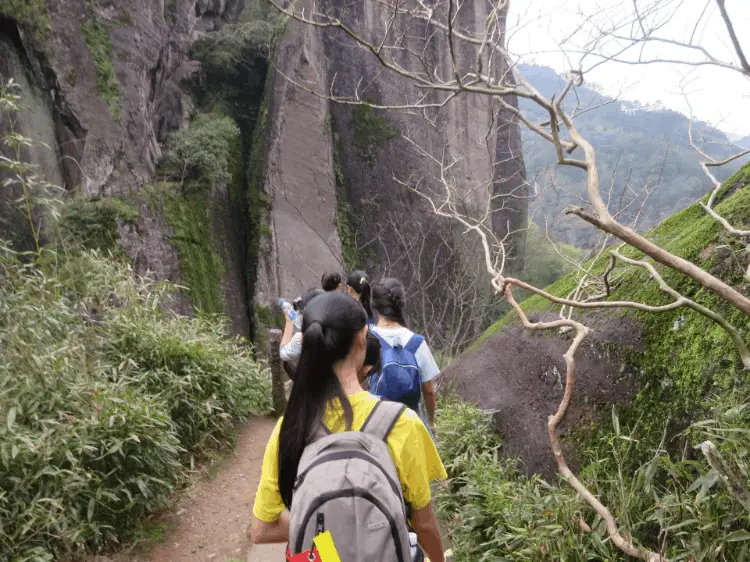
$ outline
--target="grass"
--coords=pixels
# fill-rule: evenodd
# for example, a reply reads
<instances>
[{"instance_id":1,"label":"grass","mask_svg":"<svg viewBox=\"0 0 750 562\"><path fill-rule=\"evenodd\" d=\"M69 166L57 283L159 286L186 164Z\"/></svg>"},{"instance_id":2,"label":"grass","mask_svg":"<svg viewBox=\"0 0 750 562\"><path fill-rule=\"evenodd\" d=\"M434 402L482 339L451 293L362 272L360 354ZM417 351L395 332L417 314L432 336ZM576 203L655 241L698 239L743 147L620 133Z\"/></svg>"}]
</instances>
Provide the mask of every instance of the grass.
<instances>
[{"instance_id":1,"label":"grass","mask_svg":"<svg viewBox=\"0 0 750 562\"><path fill-rule=\"evenodd\" d=\"M121 105L122 91L114 70L113 61L113 49L110 41L107 27L91 18L80 23L82 34L96 69L97 85L99 92L108 107L113 120L119 124L121 118Z\"/></svg>"}]
</instances>

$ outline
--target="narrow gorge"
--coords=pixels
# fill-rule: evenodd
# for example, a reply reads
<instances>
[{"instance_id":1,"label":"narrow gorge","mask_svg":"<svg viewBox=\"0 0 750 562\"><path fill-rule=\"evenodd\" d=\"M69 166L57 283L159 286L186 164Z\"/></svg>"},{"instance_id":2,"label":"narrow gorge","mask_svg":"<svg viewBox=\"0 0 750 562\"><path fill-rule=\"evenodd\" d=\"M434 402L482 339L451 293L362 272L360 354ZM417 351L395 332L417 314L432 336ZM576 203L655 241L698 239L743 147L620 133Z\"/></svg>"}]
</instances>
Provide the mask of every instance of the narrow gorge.
<instances>
[{"instance_id":1,"label":"narrow gorge","mask_svg":"<svg viewBox=\"0 0 750 562\"><path fill-rule=\"evenodd\" d=\"M459 277L476 250L445 251L456 234L448 222L433 215L426 203L402 184L412 176L434 177L439 170L421 153L440 150L449 135L464 185L481 185L504 192L525 187L518 126L511 124L490 139L485 133L502 111L469 96L456 98L442 110L435 128L418 116L332 102L324 96L332 87L375 104L395 96L408 97L413 86L396 75L386 73L341 35L291 21L262 0L195 1L53 0L0 6L0 75L20 83L28 109L14 125L21 133L45 143L50 149L35 148L26 156L52 184L65 188L60 197L81 197L79 215L62 225L81 235L117 226L105 238L124 251L136 271L185 286L169 305L180 314L224 312L231 317L232 331L262 345L264 329L277 323L275 304L280 297L293 298L318 283L323 271L363 268L375 277L386 274L401 277L421 297L414 300L416 324L446 328L425 312L450 280ZM29 238L11 202L17 194L3 193L1 235L20 249L29 248ZM423 29L416 31L415 45L429 53L437 69L449 65L441 42ZM527 203L522 197L493 218L499 232L524 223ZM374 32L386 23L387 13L340 4ZM468 24L484 20L488 6L478 0L465 3L457 17ZM482 193L467 193L467 205L482 206ZM471 326L474 334L487 325Z\"/></svg>"}]
</instances>

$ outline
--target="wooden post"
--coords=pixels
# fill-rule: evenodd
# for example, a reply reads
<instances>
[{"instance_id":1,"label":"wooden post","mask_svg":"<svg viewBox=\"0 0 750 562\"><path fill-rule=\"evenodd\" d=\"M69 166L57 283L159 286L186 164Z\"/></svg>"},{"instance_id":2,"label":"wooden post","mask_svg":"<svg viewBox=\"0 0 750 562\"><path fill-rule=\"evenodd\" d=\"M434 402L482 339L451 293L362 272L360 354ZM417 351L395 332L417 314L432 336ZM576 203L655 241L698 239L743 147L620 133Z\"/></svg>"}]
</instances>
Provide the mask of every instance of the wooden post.
<instances>
[{"instance_id":1,"label":"wooden post","mask_svg":"<svg viewBox=\"0 0 750 562\"><path fill-rule=\"evenodd\" d=\"M272 329L268 331L268 342L267 355L272 375L272 398L274 411L278 415L282 415L285 410L286 404L285 385L286 373L283 367L279 353L282 336L282 331L278 329Z\"/></svg>"}]
</instances>

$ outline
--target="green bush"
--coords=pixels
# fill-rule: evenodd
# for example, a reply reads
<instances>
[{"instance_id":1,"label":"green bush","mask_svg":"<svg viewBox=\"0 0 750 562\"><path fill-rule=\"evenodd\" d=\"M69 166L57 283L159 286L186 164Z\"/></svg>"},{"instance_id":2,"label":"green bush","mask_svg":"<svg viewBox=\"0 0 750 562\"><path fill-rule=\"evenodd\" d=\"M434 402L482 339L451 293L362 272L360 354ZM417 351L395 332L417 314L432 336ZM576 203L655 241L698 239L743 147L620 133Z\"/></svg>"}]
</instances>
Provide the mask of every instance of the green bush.
<instances>
[{"instance_id":1,"label":"green bush","mask_svg":"<svg viewBox=\"0 0 750 562\"><path fill-rule=\"evenodd\" d=\"M13 561L52 560L88 548L101 548L128 535L140 517L166 505L170 495L185 478L185 467L203 447L231 440L233 422L270 408L270 382L266 370L251 359L248 348L228 339L225 323L209 319L187 319L159 311L171 287L135 277L129 267L88 251L23 264L5 249L0 256L0 422L0 552L13 554Z\"/></svg>"},{"instance_id":2,"label":"green bush","mask_svg":"<svg viewBox=\"0 0 750 562\"><path fill-rule=\"evenodd\" d=\"M750 514L742 502L750 503L747 486L750 469L750 403L714 400L712 419L697 423L680 437L684 444L683 455L671 457L657 442L650 460L632 472L623 468L636 445L631 434L621 429L616 416L610 434L600 438L599 446L590 451L580 477L615 515L623 533L634 538L637 543L658 551L664 546L664 554L671 560L737 561L746 559L750 545ZM458 561L501 560L563 560L570 562L593 560L626 560L608 541L604 522L565 483L548 483L537 477L527 477L519 473L517 462L499 455L500 442L493 432L491 417L470 404L450 399L442 402L438 417L439 448L450 478L437 498L439 514L450 527L453 548ZM728 469L745 488L745 496L730 491L720 474L701 457L685 453L707 438L715 442Z\"/></svg>"},{"instance_id":3,"label":"green bush","mask_svg":"<svg viewBox=\"0 0 750 562\"><path fill-rule=\"evenodd\" d=\"M242 66L249 62L253 64L256 57L265 57L268 52L274 29L272 23L260 20L224 25L217 33L208 34L197 40L190 46L190 57L201 62L201 71L206 77L218 82L232 80L245 70ZM260 75L257 79L262 80L264 76Z\"/></svg>"},{"instance_id":4,"label":"green bush","mask_svg":"<svg viewBox=\"0 0 750 562\"><path fill-rule=\"evenodd\" d=\"M118 219L128 223L135 223L139 217L137 209L115 197L87 199L83 198L78 198L66 203L61 209L58 224L63 235L88 248L107 251L114 249L119 238L117 227Z\"/></svg>"},{"instance_id":5,"label":"green bush","mask_svg":"<svg viewBox=\"0 0 750 562\"><path fill-rule=\"evenodd\" d=\"M230 161L233 157L233 150L240 133L236 124L231 118L208 114L199 116L191 122L188 129L174 134L170 137L162 165L173 177L181 182L186 191L202 191L218 186L227 186L232 180Z\"/></svg>"}]
</instances>

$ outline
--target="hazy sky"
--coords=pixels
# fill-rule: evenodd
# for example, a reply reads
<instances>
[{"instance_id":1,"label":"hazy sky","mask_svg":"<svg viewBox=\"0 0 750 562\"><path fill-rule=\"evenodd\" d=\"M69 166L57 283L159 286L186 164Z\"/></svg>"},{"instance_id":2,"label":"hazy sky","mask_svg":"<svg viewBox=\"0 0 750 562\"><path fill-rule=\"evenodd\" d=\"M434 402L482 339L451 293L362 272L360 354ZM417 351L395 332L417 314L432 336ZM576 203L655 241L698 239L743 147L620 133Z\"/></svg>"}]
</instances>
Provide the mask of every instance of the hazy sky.
<instances>
[{"instance_id":1,"label":"hazy sky","mask_svg":"<svg viewBox=\"0 0 750 562\"><path fill-rule=\"evenodd\" d=\"M694 116L718 125L723 131L744 136L750 134L750 80L735 71L705 66L698 68L675 64L631 65L614 62L607 62L587 74L586 81L599 84L606 93L645 103L661 102L664 106L688 114L688 108L680 89L680 81L690 81L688 89ZM568 56L563 55L559 44L582 24L586 16L593 16L597 22L620 21L623 13L633 13L633 0L512 0L508 24L508 48L524 62L548 65L560 72L579 64L582 55L573 53L572 44L581 44L591 35L581 30L564 50L568 52ZM662 38L685 41L695 32L694 41L709 50L716 58L737 64L737 56L732 48L715 0L658 0L664 14L670 14L666 24L657 34ZM750 0L726 0L726 6L746 55L750 59ZM664 44L652 46L644 55L693 60L700 54ZM584 68L601 59L588 57L583 64ZM639 0L639 6L653 3L657 0ZM636 59L639 51L633 50L628 59Z\"/></svg>"}]
</instances>

